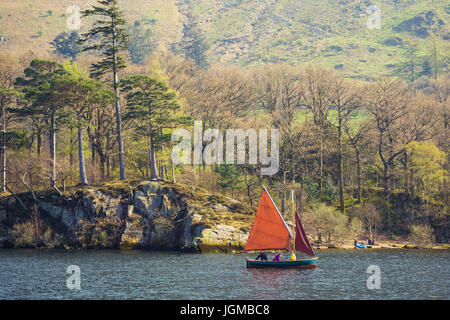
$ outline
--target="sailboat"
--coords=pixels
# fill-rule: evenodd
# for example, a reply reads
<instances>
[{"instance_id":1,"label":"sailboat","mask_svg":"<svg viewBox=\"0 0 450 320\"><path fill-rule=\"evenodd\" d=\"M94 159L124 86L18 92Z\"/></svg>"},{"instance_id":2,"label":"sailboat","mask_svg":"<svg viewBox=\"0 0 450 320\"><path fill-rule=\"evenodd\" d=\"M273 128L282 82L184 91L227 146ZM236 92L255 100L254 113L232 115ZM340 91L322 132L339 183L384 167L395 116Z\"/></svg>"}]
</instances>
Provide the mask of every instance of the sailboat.
<instances>
[{"instance_id":1,"label":"sailboat","mask_svg":"<svg viewBox=\"0 0 450 320\"><path fill-rule=\"evenodd\" d=\"M248 239L244 248L245 251L253 251L276 250L299 251L311 256L313 258L294 260L270 261L251 260L247 258L247 268L317 268L318 258L314 252L307 238L300 220L298 216L295 212L293 192L292 190L292 221L295 232L291 233L286 223L275 204L266 188L264 186L263 189L254 222Z\"/></svg>"}]
</instances>

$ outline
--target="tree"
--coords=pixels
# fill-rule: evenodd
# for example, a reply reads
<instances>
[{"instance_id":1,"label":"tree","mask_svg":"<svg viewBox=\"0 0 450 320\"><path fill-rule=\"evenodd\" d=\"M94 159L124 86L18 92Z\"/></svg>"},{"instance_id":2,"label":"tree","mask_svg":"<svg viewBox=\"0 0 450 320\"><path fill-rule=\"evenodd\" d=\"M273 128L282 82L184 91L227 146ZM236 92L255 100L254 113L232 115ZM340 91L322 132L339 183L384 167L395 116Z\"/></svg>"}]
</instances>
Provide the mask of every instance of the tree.
<instances>
[{"instance_id":1,"label":"tree","mask_svg":"<svg viewBox=\"0 0 450 320\"><path fill-rule=\"evenodd\" d=\"M419 75L420 76L424 76L431 77L432 75L432 69L431 64L429 60L424 60L423 64L422 65L422 70Z\"/></svg>"},{"instance_id":2,"label":"tree","mask_svg":"<svg viewBox=\"0 0 450 320\"><path fill-rule=\"evenodd\" d=\"M346 226L348 221L348 219L346 215L336 210L332 207L327 206L324 204L319 204L309 216L310 221L316 230L319 238L319 242L324 238L326 244L331 245L342 242L348 234L348 230Z\"/></svg>"},{"instance_id":3,"label":"tree","mask_svg":"<svg viewBox=\"0 0 450 320\"><path fill-rule=\"evenodd\" d=\"M410 99L407 93L407 89L399 80L380 79L371 86L371 88L366 89L365 105L373 118L372 120L377 131L377 143L378 155L382 164L381 170L383 174L383 187L386 195L391 194L392 171L394 167L396 158L404 151L404 145L400 141L402 122L407 114Z\"/></svg>"},{"instance_id":4,"label":"tree","mask_svg":"<svg viewBox=\"0 0 450 320\"><path fill-rule=\"evenodd\" d=\"M438 106L439 112L439 124L441 128L440 133L438 137L439 146L443 151L446 155L446 159L444 161L444 168L448 173L450 166L449 167L450 159L450 155L449 150L450 140L448 139L449 135L449 118L450 102L449 104L450 96L450 82L448 76L437 80L432 81L432 96L436 102ZM448 202L448 181L447 183L448 178L444 177L443 185L444 195L444 205L447 206Z\"/></svg>"},{"instance_id":5,"label":"tree","mask_svg":"<svg viewBox=\"0 0 450 320\"><path fill-rule=\"evenodd\" d=\"M173 128L179 124L185 123L189 118L175 114L180 108L176 98L176 93L168 88L166 84L158 80L149 77L145 75L136 75L124 80L121 84L123 91L127 93L126 97L127 101L127 111L124 119L135 120L135 130L148 139L149 152L148 156L151 174L150 179L159 179L156 163L156 153L157 147L170 142L170 135L162 131L168 128Z\"/></svg>"},{"instance_id":6,"label":"tree","mask_svg":"<svg viewBox=\"0 0 450 320\"><path fill-rule=\"evenodd\" d=\"M281 196L281 209L284 214L286 207L287 192L290 188L286 184L285 173L288 172L294 181L296 176L302 180L303 174L303 164L304 154L301 154L302 147L301 145L304 140L304 126L300 125L296 118L297 114L300 110L301 100L302 95L299 87L296 81L297 75L286 65L276 66L265 67L259 72L255 73L255 81L257 88L257 98L261 108L267 112L270 117L273 126L280 130L282 143L279 162L280 166L279 174L283 174L283 182L280 186Z\"/></svg>"},{"instance_id":7,"label":"tree","mask_svg":"<svg viewBox=\"0 0 450 320\"><path fill-rule=\"evenodd\" d=\"M130 29L129 33L130 33L129 51L131 60L134 64L143 64L145 57L152 53L155 48L155 45L153 41L153 35L152 31L148 28L144 28L141 21L135 21L134 25Z\"/></svg>"},{"instance_id":8,"label":"tree","mask_svg":"<svg viewBox=\"0 0 450 320\"><path fill-rule=\"evenodd\" d=\"M303 96L302 99L302 105L312 113L314 123L319 129L319 191L321 196L323 189L324 175L323 171L324 165L325 137L328 125L327 118L328 120L329 106L328 95L329 85L328 79L330 75L327 70L319 69L315 69L310 66L309 65L301 76L300 86L302 87L301 91Z\"/></svg>"},{"instance_id":9,"label":"tree","mask_svg":"<svg viewBox=\"0 0 450 320\"><path fill-rule=\"evenodd\" d=\"M87 33L83 34L80 43L88 43L83 49L83 51L100 51L104 58L100 62L92 64L91 69L91 75L97 78L111 72L113 76L113 88L116 96L115 105L117 140L119 157L120 175L120 180L126 180L125 165L121 123L121 118L119 94L119 85L118 72L122 69L126 67L125 61L120 53L128 49L129 36L125 27L126 21L123 17L123 13L119 10L118 0L98 0L99 6L93 6L93 9L83 11L83 17L94 16L100 18L95 23L93 28ZM94 44L89 43L90 40L98 43Z\"/></svg>"},{"instance_id":10,"label":"tree","mask_svg":"<svg viewBox=\"0 0 450 320\"><path fill-rule=\"evenodd\" d=\"M89 79L83 76L81 72L73 65L66 64L65 68L69 73L57 78L56 87L57 92L61 94L61 99L64 100L65 107L70 107L75 114L76 119L75 123L78 133L78 151L79 165L80 183L84 185L88 184L85 165L83 145L83 131L87 124L85 114L91 111L91 106L96 103L97 93L102 90L102 84L94 79Z\"/></svg>"},{"instance_id":11,"label":"tree","mask_svg":"<svg viewBox=\"0 0 450 320\"><path fill-rule=\"evenodd\" d=\"M444 170L443 165L445 161L445 153L439 150L432 141L421 142L413 141L406 145L406 151L408 155L409 162L409 166L408 166L414 182L412 186L416 186L418 190L422 191L422 197L427 200L429 200L435 195L441 192L444 178L448 173Z\"/></svg>"},{"instance_id":12,"label":"tree","mask_svg":"<svg viewBox=\"0 0 450 320\"><path fill-rule=\"evenodd\" d=\"M189 20L189 23L184 25L183 30L183 39L180 44L181 50L187 58L191 59L195 62L197 66L204 69L208 67L208 63L206 53L209 47L205 38L197 23Z\"/></svg>"},{"instance_id":13,"label":"tree","mask_svg":"<svg viewBox=\"0 0 450 320\"><path fill-rule=\"evenodd\" d=\"M233 196L234 191L241 191L243 188L242 184L243 178L241 172L237 169L236 165L226 164L221 165L216 165L215 170L219 175L219 179L218 183L221 188L225 190L231 190L232 196Z\"/></svg>"},{"instance_id":14,"label":"tree","mask_svg":"<svg viewBox=\"0 0 450 320\"><path fill-rule=\"evenodd\" d=\"M381 226L381 216L379 212L375 206L371 203L365 203L362 207L358 208L356 212L358 218L362 221L365 228L368 231L370 239L375 242L376 239Z\"/></svg>"},{"instance_id":15,"label":"tree","mask_svg":"<svg viewBox=\"0 0 450 320\"><path fill-rule=\"evenodd\" d=\"M344 212L344 171L343 160L344 156L343 149L343 135L345 130L348 126L349 121L357 115L356 111L361 105L361 99L357 91L354 87L354 84L350 84L346 82L341 78L337 77L330 78L331 83L328 94L328 99L331 107L336 113L336 119L333 120L327 119L331 126L337 129L338 133L338 156L339 192L340 208L341 212Z\"/></svg>"},{"instance_id":16,"label":"tree","mask_svg":"<svg viewBox=\"0 0 450 320\"><path fill-rule=\"evenodd\" d=\"M116 147L117 141L114 137L116 132L116 125L114 119L114 108L112 104L115 98L115 95L113 91L103 87L101 90L96 91L87 111L83 114L83 118L88 125L86 130L88 135L89 141L94 151L98 156L100 163L100 173L102 181L109 180L110 178L110 162L111 154Z\"/></svg>"},{"instance_id":17,"label":"tree","mask_svg":"<svg viewBox=\"0 0 450 320\"><path fill-rule=\"evenodd\" d=\"M56 62L38 59L31 60L30 67L24 70L25 78L17 78L17 84L22 87L26 98L32 102L28 107L23 110L22 115L38 115L43 118L50 136L50 159L51 164L50 185L56 189L56 134L59 123L63 121L67 118L67 114L64 109L64 101L56 88L57 78L64 75L66 72L61 64Z\"/></svg>"},{"instance_id":18,"label":"tree","mask_svg":"<svg viewBox=\"0 0 450 320\"><path fill-rule=\"evenodd\" d=\"M51 43L54 49L54 52L59 54L66 58L70 58L72 62L75 61L78 56L81 52L81 47L78 41L80 37L77 31L71 31L70 33L66 32L60 33Z\"/></svg>"},{"instance_id":19,"label":"tree","mask_svg":"<svg viewBox=\"0 0 450 320\"><path fill-rule=\"evenodd\" d=\"M356 166L357 174L357 204L361 203L362 199L362 165L361 153L363 148L367 147L370 141L368 136L371 128L370 126L371 122L366 120L359 124L351 126L349 124L345 129L345 133L347 134L348 142L352 147L355 153Z\"/></svg>"},{"instance_id":20,"label":"tree","mask_svg":"<svg viewBox=\"0 0 450 320\"><path fill-rule=\"evenodd\" d=\"M7 148L8 142L18 135L14 132L8 130L10 123L14 120L15 115L13 107L18 101L22 96L21 92L14 89L10 89L0 85L0 119L1 123L0 142L1 173L1 181L0 192L4 192L6 189L7 180L6 182L7 170Z\"/></svg>"}]
</instances>

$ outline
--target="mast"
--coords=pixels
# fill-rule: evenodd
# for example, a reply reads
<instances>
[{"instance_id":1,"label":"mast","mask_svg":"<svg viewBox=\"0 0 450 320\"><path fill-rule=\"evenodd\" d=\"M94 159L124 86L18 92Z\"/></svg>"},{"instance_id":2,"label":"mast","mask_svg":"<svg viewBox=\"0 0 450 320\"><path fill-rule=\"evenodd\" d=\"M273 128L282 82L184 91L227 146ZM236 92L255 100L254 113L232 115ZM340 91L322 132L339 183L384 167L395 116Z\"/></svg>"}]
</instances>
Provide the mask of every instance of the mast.
<instances>
[{"instance_id":1,"label":"mast","mask_svg":"<svg viewBox=\"0 0 450 320\"><path fill-rule=\"evenodd\" d=\"M295 190L291 189L292 211L292 224L293 228L292 237L293 240L292 247L295 254L296 248L295 250L295 245L296 227L295 210L294 195L294 191Z\"/></svg>"}]
</instances>

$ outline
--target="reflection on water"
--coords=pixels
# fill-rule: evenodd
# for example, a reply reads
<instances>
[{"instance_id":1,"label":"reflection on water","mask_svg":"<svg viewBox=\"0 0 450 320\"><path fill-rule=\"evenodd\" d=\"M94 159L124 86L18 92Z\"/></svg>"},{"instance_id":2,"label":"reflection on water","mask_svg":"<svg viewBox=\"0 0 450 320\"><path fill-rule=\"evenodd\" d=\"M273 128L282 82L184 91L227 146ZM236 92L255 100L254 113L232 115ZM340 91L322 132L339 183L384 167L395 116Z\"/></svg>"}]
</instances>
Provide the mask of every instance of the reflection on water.
<instances>
[{"instance_id":1,"label":"reflection on water","mask_svg":"<svg viewBox=\"0 0 450 320\"><path fill-rule=\"evenodd\" d=\"M449 278L449 265L450 251L399 250L393 251L363 251L349 250L321 252L317 269L246 269L245 254L195 254L137 251L78 251L0 250L0 299L191 299L195 300L210 299L391 299L448 299L450 283ZM66 285L67 277L66 270L69 265L79 265L81 272L81 290L69 290ZM367 268L371 265L378 265L381 271L381 290L371 290L367 289Z\"/></svg>"}]
</instances>

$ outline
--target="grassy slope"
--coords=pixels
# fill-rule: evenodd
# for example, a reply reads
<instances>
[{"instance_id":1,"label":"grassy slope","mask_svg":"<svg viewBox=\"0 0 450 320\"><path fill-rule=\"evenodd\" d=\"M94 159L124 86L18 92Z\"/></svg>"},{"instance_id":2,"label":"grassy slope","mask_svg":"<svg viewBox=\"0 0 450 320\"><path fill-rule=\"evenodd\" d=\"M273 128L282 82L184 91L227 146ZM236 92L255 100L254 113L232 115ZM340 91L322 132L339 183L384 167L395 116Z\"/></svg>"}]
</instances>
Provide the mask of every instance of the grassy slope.
<instances>
[{"instance_id":1,"label":"grassy slope","mask_svg":"<svg viewBox=\"0 0 450 320\"><path fill-rule=\"evenodd\" d=\"M70 15L66 12L69 6L76 5L83 10L91 7L97 1L93 0L42 0L38 1L18 0L1 0L0 5L0 36L9 38L8 42L0 44L0 53L22 51L30 49L33 50L48 50L51 48L49 44L58 34L64 31L68 31L67 25L67 20ZM153 30L162 44L178 39L181 35L182 26L181 19L174 1L159 0L155 1L151 0L135 0L131 1L121 0L122 7L130 24L136 20L145 18L158 20ZM92 20L82 19L82 32L87 31ZM52 10L52 14L48 15L48 10ZM39 30L42 34L38 36Z\"/></svg>"},{"instance_id":2,"label":"grassy slope","mask_svg":"<svg viewBox=\"0 0 450 320\"><path fill-rule=\"evenodd\" d=\"M182 33L182 25L187 12L197 18L211 45L209 57L210 62L232 62L247 66L251 66L263 62L284 62L300 64L310 62L331 67L342 65L340 70L348 76L360 76L369 77L379 74L389 74L393 71L388 65L394 65L405 59L407 49L414 43L418 45L418 56L420 60L426 57L431 58L433 43L432 37L421 39L404 32L395 34L393 27L404 21L413 17L422 12L434 11L446 24L440 31L441 36L448 33L448 14L450 10L444 0L385 0L372 2L381 8L381 30L369 30L366 25L368 17L365 11L370 2L359 0L229 0L225 1L211 0L138 0L128 1L122 0L123 8L130 23L138 19L147 18L156 19L155 31L162 46L178 40ZM65 25L67 17L66 10L70 5L78 5L84 10L95 0L42 0L38 2L32 2L25 0L2 0L0 4L0 36L9 37L9 41L0 44L0 52L15 52L26 49L37 49L48 50L50 41L58 34L67 29ZM437 42L439 60L449 64L450 41L440 38ZM399 46L385 46L384 41L391 37L401 37L404 43ZM83 30L88 29L88 22L84 22ZM54 11L50 17L47 13L48 9Z\"/></svg>"}]
</instances>

